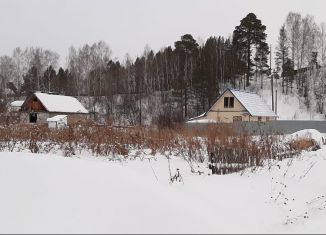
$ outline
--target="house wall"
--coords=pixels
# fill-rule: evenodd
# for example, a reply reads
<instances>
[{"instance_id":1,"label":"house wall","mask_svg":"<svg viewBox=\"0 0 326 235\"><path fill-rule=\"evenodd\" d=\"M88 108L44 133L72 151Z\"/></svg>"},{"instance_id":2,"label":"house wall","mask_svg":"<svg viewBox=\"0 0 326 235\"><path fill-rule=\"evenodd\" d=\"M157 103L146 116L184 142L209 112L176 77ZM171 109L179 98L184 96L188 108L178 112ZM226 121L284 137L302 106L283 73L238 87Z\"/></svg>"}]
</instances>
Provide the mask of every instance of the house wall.
<instances>
[{"instance_id":1,"label":"house wall","mask_svg":"<svg viewBox=\"0 0 326 235\"><path fill-rule=\"evenodd\" d=\"M39 112L37 112L37 123L44 124L48 123L47 122L47 119L57 115L67 115L67 119L68 125L71 124L75 123L79 121L85 120L90 118L90 114L76 114L58 113ZM29 112L21 112L21 116L20 117L21 123L29 123Z\"/></svg>"},{"instance_id":2,"label":"house wall","mask_svg":"<svg viewBox=\"0 0 326 235\"><path fill-rule=\"evenodd\" d=\"M36 112L46 111L46 110L40 101L33 95L34 96L29 97L25 104L23 105L22 109L25 111L29 111L34 110Z\"/></svg>"},{"instance_id":3,"label":"house wall","mask_svg":"<svg viewBox=\"0 0 326 235\"><path fill-rule=\"evenodd\" d=\"M230 91L226 91L217 101L212 107L207 114L207 119L210 119L225 123L233 123L233 117L236 116L240 116L242 117L242 121L258 121L258 117L252 117L245 108L234 96ZM224 108L224 97L234 97L234 107L232 108ZM262 117L261 121L264 122L272 120L276 120L275 119L274 117Z\"/></svg>"}]
</instances>

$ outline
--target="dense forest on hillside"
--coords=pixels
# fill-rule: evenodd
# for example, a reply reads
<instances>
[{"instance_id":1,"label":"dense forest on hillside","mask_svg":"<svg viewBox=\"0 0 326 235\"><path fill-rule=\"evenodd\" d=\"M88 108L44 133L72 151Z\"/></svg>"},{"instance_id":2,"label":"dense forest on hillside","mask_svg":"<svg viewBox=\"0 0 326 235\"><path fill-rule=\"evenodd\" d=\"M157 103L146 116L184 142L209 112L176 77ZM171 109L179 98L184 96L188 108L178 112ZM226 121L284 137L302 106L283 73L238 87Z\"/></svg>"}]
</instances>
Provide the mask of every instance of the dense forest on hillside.
<instances>
[{"instance_id":1,"label":"dense forest on hillside","mask_svg":"<svg viewBox=\"0 0 326 235\"><path fill-rule=\"evenodd\" d=\"M320 114L325 112L326 79L322 67L325 62L326 24L318 25L312 16L308 15L304 17L297 13L290 12L280 29L279 40L270 53L271 49L267 43L266 26L252 12L245 16L233 30L232 37L212 36L202 43L196 41L192 35L188 34L183 35L172 45L155 52L146 46L142 55L134 59L128 55L121 61L112 58L111 48L103 40L90 45L86 44L80 48L70 47L65 68L58 68L59 55L55 52L37 47L32 47L24 49L18 48L14 49L12 56L0 56L0 67L1 111L5 113L8 102L25 96L34 91L54 92L66 95L75 96L82 100L90 111L100 112L105 120L117 121L124 120L129 125L141 125L151 123L163 125L170 125L176 122L181 122L206 111L225 88L248 89L252 83L259 83L261 90L265 79L273 79L278 80L284 94L290 93L297 89L299 95L305 98L305 105L310 106L316 102ZM275 68L270 68L270 59L275 60Z\"/></svg>"}]
</instances>

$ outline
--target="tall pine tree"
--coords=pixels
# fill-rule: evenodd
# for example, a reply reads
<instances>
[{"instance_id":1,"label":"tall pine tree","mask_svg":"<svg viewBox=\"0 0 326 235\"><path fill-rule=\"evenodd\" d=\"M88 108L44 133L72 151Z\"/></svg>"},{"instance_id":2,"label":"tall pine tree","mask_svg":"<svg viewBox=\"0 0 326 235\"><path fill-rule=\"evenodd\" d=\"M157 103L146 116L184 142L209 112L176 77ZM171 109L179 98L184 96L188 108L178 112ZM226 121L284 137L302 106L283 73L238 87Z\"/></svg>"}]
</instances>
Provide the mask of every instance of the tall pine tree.
<instances>
[{"instance_id":1,"label":"tall pine tree","mask_svg":"<svg viewBox=\"0 0 326 235\"><path fill-rule=\"evenodd\" d=\"M285 27L285 25L284 24L281 28L279 33L278 44L276 48L276 51L275 56L276 54L275 62L278 73L279 72L283 70L283 68L285 64L288 60L289 52L287 35ZM285 80L283 76L282 77L282 92L284 93ZM282 72L282 76L283 74L283 72Z\"/></svg>"},{"instance_id":2,"label":"tall pine tree","mask_svg":"<svg viewBox=\"0 0 326 235\"><path fill-rule=\"evenodd\" d=\"M253 13L249 13L246 17L242 19L240 25L236 27L233 33L233 43L237 45L237 46L246 56L246 86L250 86L250 79L252 67L254 65L251 58L252 56L252 50L255 46L255 48L260 48L260 54L263 56L268 56L269 52L268 46L266 42L266 38L267 36L265 32L266 26L261 23L261 20L257 19L256 15Z\"/></svg>"}]
</instances>

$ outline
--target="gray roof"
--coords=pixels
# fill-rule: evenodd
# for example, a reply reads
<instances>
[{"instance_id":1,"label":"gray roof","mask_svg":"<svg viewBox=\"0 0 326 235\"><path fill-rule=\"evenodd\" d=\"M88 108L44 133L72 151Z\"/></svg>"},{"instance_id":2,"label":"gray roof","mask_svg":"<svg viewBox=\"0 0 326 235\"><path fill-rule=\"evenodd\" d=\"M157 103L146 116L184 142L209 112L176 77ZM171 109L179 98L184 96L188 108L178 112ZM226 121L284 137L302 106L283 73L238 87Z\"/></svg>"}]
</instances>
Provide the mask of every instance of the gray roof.
<instances>
[{"instance_id":1,"label":"gray roof","mask_svg":"<svg viewBox=\"0 0 326 235\"><path fill-rule=\"evenodd\" d=\"M277 116L258 94L238 90L228 89L236 98L245 108L250 114L252 116L260 116L275 117Z\"/></svg>"}]
</instances>

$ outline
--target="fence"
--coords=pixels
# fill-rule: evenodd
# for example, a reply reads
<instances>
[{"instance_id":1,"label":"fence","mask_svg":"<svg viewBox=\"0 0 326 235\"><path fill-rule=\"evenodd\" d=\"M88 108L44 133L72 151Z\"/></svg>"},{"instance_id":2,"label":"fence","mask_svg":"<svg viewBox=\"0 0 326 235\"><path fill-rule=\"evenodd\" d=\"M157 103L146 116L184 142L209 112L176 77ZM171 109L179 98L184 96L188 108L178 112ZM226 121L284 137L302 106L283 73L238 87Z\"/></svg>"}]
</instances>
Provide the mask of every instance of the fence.
<instances>
[{"instance_id":1,"label":"fence","mask_svg":"<svg viewBox=\"0 0 326 235\"><path fill-rule=\"evenodd\" d=\"M285 134L291 134L300 130L305 129L315 129L322 133L326 133L326 121L314 121L292 120L276 120L278 121L262 122L239 122L231 124L225 124L228 125L233 125L233 126L237 132L245 131L252 135L268 133ZM188 128L196 128L203 129L208 128L212 125L216 125L217 124L194 123L187 123L186 126Z\"/></svg>"}]
</instances>

